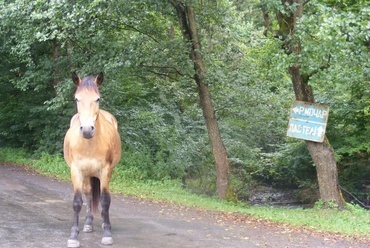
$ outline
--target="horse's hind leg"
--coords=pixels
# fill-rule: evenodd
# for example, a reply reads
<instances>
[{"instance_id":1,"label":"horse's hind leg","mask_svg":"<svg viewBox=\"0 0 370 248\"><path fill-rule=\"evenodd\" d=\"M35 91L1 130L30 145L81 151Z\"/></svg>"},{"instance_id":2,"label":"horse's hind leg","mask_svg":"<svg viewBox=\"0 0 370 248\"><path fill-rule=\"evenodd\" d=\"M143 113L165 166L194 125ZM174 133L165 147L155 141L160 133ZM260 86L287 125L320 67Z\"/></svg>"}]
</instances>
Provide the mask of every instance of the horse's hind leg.
<instances>
[{"instance_id":1,"label":"horse's hind leg","mask_svg":"<svg viewBox=\"0 0 370 248\"><path fill-rule=\"evenodd\" d=\"M87 202L87 206L85 222L83 230L83 232L88 233L92 232L93 230L93 219L94 219L91 208L92 200L92 194L91 187L90 178L85 178L84 181L84 191L86 198Z\"/></svg>"}]
</instances>

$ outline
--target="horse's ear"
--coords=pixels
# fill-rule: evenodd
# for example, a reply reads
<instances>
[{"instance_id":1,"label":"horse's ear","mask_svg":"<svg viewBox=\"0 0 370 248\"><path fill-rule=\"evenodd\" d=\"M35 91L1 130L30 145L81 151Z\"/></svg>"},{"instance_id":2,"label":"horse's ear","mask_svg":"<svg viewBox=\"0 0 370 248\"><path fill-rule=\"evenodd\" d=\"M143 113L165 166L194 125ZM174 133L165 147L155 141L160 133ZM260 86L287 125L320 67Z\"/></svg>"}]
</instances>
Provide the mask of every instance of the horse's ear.
<instances>
[{"instance_id":1,"label":"horse's ear","mask_svg":"<svg viewBox=\"0 0 370 248\"><path fill-rule=\"evenodd\" d=\"M72 79L75 85L78 86L79 86L79 85L81 81L80 77L78 76L76 72L73 72L72 75Z\"/></svg>"},{"instance_id":2,"label":"horse's ear","mask_svg":"<svg viewBox=\"0 0 370 248\"><path fill-rule=\"evenodd\" d=\"M95 80L96 84L98 87L103 83L104 77L103 72L100 72L97 76Z\"/></svg>"}]
</instances>

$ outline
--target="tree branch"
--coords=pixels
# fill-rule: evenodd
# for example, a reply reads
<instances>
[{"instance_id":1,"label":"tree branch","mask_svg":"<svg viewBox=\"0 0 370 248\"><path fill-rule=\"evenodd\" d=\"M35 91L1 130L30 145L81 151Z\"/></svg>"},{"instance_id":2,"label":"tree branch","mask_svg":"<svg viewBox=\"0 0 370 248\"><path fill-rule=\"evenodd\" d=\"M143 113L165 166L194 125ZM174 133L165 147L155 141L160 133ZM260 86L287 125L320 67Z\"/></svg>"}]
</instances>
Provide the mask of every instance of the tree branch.
<instances>
[{"instance_id":1,"label":"tree branch","mask_svg":"<svg viewBox=\"0 0 370 248\"><path fill-rule=\"evenodd\" d=\"M173 71L181 76L184 76L179 69L173 66L163 66L149 65L141 64L139 65L145 68L154 69L162 69L169 70Z\"/></svg>"},{"instance_id":2,"label":"tree branch","mask_svg":"<svg viewBox=\"0 0 370 248\"><path fill-rule=\"evenodd\" d=\"M317 69L313 71L309 74L302 74L302 77L303 81L307 83L311 77L315 75L321 71L322 71L329 68L330 67L331 53L329 53L328 60L325 64L322 65Z\"/></svg>"},{"instance_id":3,"label":"tree branch","mask_svg":"<svg viewBox=\"0 0 370 248\"><path fill-rule=\"evenodd\" d=\"M139 29L132 25L122 22L116 20L108 19L107 18L103 20L114 23L118 26L124 26L122 27L118 27L118 29L125 30L131 30L141 34L148 37L154 41L154 42L159 43L160 43L156 38L146 32L143 31Z\"/></svg>"},{"instance_id":4,"label":"tree branch","mask_svg":"<svg viewBox=\"0 0 370 248\"><path fill-rule=\"evenodd\" d=\"M191 35L188 22L188 18L187 18L185 6L181 2L174 0L169 0L169 3L175 8L177 13L180 26L182 30L183 36L185 40L190 41L191 39Z\"/></svg>"}]
</instances>

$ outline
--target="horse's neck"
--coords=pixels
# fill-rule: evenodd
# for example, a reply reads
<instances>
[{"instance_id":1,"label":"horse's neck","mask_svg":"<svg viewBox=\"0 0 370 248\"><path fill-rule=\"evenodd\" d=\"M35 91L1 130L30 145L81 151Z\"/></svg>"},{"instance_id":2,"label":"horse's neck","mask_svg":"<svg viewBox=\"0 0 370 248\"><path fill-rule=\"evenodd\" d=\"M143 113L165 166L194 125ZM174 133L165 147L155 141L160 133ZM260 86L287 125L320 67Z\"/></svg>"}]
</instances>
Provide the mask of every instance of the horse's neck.
<instances>
[{"instance_id":1,"label":"horse's neck","mask_svg":"<svg viewBox=\"0 0 370 248\"><path fill-rule=\"evenodd\" d=\"M95 135L102 135L103 132L105 132L105 130L107 127L107 125L109 122L106 118L104 114L100 111L99 112L99 113L95 122Z\"/></svg>"},{"instance_id":2,"label":"horse's neck","mask_svg":"<svg viewBox=\"0 0 370 248\"><path fill-rule=\"evenodd\" d=\"M105 117L101 116L101 115L100 111L99 114L97 116L95 123L95 135L101 135L102 125L103 120L104 122L103 118Z\"/></svg>"}]
</instances>

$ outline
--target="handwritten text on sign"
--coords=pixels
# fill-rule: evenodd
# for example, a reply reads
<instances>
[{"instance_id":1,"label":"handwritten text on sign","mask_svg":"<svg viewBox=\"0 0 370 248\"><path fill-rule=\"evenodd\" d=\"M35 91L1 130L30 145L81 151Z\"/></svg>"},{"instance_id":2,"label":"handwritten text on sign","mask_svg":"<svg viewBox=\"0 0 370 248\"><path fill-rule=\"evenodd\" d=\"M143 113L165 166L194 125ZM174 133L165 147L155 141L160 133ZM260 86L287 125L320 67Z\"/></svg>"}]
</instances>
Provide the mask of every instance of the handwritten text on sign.
<instances>
[{"instance_id":1,"label":"handwritten text on sign","mask_svg":"<svg viewBox=\"0 0 370 248\"><path fill-rule=\"evenodd\" d=\"M287 136L307 140L318 142L322 142L324 139L329 112L329 106L297 101L295 101L292 106L291 113L288 126Z\"/></svg>"}]
</instances>

